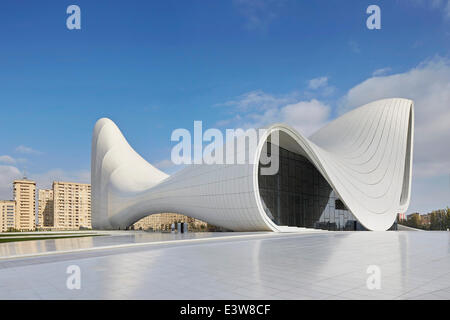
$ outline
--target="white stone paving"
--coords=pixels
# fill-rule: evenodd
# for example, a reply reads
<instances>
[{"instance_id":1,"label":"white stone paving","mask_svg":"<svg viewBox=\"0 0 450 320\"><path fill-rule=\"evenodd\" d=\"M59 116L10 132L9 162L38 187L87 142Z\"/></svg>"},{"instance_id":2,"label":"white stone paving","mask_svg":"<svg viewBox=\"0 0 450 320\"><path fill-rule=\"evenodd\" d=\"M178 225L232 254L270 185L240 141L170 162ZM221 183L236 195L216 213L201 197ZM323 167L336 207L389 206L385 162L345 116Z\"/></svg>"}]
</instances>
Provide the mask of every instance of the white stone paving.
<instances>
[{"instance_id":1,"label":"white stone paving","mask_svg":"<svg viewBox=\"0 0 450 320\"><path fill-rule=\"evenodd\" d=\"M184 241L149 246L118 248L17 259L0 259L0 299L450 299L450 232L406 232L332 232L305 234L260 234L256 236L246 237L240 234L236 237L217 238L200 242ZM66 286L67 275L66 270L69 265L78 265L81 269L81 290L69 290ZM379 266L381 273L381 290L369 290L365 284L369 275L366 271L369 265Z\"/></svg>"}]
</instances>

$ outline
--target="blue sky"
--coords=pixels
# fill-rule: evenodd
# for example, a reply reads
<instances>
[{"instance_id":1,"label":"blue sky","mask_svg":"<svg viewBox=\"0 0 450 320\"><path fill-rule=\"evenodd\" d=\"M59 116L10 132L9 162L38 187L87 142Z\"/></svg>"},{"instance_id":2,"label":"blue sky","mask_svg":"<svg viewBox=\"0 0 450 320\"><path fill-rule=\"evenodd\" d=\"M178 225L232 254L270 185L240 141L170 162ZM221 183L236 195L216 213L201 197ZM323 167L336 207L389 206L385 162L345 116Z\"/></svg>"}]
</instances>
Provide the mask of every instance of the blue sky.
<instances>
[{"instance_id":1,"label":"blue sky","mask_svg":"<svg viewBox=\"0 0 450 320\"><path fill-rule=\"evenodd\" d=\"M415 99L417 112L417 134L428 137L417 142L417 168L410 211L425 211L450 205L450 153L437 147L437 141L450 141L449 129L435 129L450 126L450 96L438 93L450 88L450 0L349 1L329 0L303 1L295 0L173 1L5 1L0 2L0 107L3 115L0 120L0 198L11 198L11 180L24 170L43 187L48 187L53 179L89 181L91 134L96 120L107 116L117 123L131 144L144 158L169 172L174 169L167 164L172 146L170 135L175 128L193 128L193 120L202 120L205 127L232 127L262 125L269 121L298 121L292 124L306 134L360 102L365 103L362 93L370 92L370 98L380 98L378 92ZM366 9L371 3L381 6L382 30L366 29ZM66 7L76 3L81 9L81 30L67 30L66 25ZM282 111L287 104L311 111L310 118L299 119ZM393 76L404 80L392 88L383 91Z\"/></svg>"}]
</instances>

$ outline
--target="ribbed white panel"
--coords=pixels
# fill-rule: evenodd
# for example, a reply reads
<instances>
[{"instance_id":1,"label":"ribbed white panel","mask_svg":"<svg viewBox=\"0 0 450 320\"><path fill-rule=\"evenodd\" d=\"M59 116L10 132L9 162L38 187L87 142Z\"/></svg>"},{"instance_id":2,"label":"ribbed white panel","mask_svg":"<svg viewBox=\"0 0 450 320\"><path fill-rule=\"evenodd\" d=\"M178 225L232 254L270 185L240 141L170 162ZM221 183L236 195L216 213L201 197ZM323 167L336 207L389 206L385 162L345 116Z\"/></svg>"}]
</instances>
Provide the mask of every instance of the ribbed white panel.
<instances>
[{"instance_id":1,"label":"ribbed white panel","mask_svg":"<svg viewBox=\"0 0 450 320\"><path fill-rule=\"evenodd\" d=\"M275 231L292 230L273 223L264 212L259 194L258 181L258 166L253 164L237 165L191 165L170 177L149 164L131 148L115 124L110 119L100 119L94 129L92 148L92 219L94 228L125 228L146 215L165 212L181 213L234 231ZM409 204L411 182L413 129L414 117L412 100L404 99L387 99L374 102L354 110L335 120L317 132L309 140L285 124L272 124L254 152L255 159L259 159L261 149L267 135L275 131L280 132L280 146L303 155L314 164L348 208L367 229L374 230L386 230L392 225L398 212L404 212Z\"/></svg>"}]
</instances>

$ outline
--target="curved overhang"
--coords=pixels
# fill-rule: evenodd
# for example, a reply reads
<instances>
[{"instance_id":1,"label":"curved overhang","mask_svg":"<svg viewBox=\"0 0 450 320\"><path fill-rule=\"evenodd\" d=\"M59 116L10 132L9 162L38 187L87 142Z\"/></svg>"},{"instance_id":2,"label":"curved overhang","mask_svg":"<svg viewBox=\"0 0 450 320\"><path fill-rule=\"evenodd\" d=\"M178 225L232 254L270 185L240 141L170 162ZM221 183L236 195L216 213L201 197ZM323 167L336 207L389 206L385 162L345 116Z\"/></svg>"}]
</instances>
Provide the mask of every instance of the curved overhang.
<instances>
[{"instance_id":1,"label":"curved overhang","mask_svg":"<svg viewBox=\"0 0 450 320\"><path fill-rule=\"evenodd\" d=\"M352 111L333 121L307 139L293 128L285 124L275 124L265 129L254 152L253 163L234 165L190 165L170 177L149 164L131 148L115 124L110 119L99 119L94 130L92 152L92 216L94 228L124 228L145 216L154 213L171 212L184 214L234 231L284 231L292 229L275 224L265 212L261 199L258 182L259 159L264 146L274 133L278 133L280 147L303 156L309 160L329 184L351 213L369 230L386 230L394 223L397 213L405 211L409 204L411 184L414 119L413 101L405 99L385 99L368 104Z\"/></svg>"}]
</instances>

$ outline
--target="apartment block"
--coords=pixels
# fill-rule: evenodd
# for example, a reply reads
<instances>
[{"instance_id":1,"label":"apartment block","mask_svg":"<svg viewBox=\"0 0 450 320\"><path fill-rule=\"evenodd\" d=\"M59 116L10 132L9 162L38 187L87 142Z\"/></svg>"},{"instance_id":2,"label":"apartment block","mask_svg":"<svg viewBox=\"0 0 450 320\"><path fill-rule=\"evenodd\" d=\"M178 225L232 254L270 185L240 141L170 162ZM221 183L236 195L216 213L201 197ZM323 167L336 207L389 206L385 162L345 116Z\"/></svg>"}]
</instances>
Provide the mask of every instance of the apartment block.
<instances>
[{"instance_id":1,"label":"apartment block","mask_svg":"<svg viewBox=\"0 0 450 320\"><path fill-rule=\"evenodd\" d=\"M91 188L90 184L86 184L67 182L55 182L53 184L53 213L54 211L53 221L55 229L66 230L84 228L91 228Z\"/></svg>"},{"instance_id":2,"label":"apartment block","mask_svg":"<svg viewBox=\"0 0 450 320\"><path fill-rule=\"evenodd\" d=\"M15 180L13 183L13 189L14 199L16 207L15 214L15 228L22 231L31 231L35 229L36 221L36 182L26 179L21 180Z\"/></svg>"},{"instance_id":3,"label":"apartment block","mask_svg":"<svg viewBox=\"0 0 450 320\"><path fill-rule=\"evenodd\" d=\"M13 200L0 200L0 232L5 232L7 231L15 228L15 201Z\"/></svg>"},{"instance_id":4,"label":"apartment block","mask_svg":"<svg viewBox=\"0 0 450 320\"><path fill-rule=\"evenodd\" d=\"M424 226L425 225L429 226L431 223L431 213L427 213L429 214L424 214L420 216L421 220L421 222Z\"/></svg>"},{"instance_id":5,"label":"apartment block","mask_svg":"<svg viewBox=\"0 0 450 320\"><path fill-rule=\"evenodd\" d=\"M38 192L38 221L37 226L41 228L44 227L53 227L54 223L54 208L53 189L39 189Z\"/></svg>"}]
</instances>

